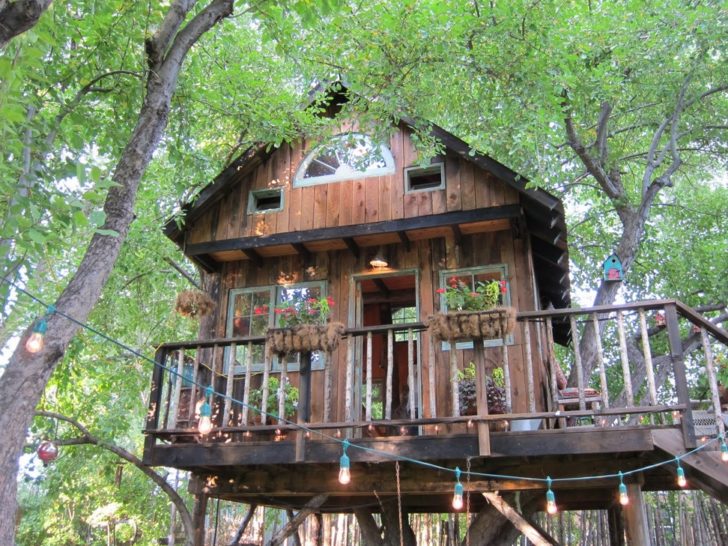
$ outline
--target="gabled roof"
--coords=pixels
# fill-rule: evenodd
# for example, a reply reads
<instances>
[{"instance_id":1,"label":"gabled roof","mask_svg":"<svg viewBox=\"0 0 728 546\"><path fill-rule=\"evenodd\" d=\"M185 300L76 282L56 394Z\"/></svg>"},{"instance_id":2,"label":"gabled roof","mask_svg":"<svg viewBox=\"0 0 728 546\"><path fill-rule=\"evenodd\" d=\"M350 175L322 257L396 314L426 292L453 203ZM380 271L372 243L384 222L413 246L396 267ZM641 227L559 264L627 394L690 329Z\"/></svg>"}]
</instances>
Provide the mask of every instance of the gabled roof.
<instances>
[{"instance_id":1,"label":"gabled roof","mask_svg":"<svg viewBox=\"0 0 728 546\"><path fill-rule=\"evenodd\" d=\"M562 201L541 188L527 188L527 179L489 156L473 151L467 143L440 127L432 125L431 133L452 153L493 175L519 194L522 212L511 210L514 206L494 208L501 219L510 219L514 226L518 225L517 218L524 218L534 260L534 269L543 307L561 308L570 306L570 289L567 232ZM406 222L401 226L396 222L379 222L377 226L369 225L338 228L336 234L329 228L217 242L206 245L185 245L185 228L179 229L176 219L170 219L164 227L164 233L181 247L188 257L207 270L214 270L219 266L210 256L211 251L224 252L234 249L242 251L249 259L260 260L255 248L269 245L292 245L302 253L310 252L303 245L308 242L315 246L316 241L330 240L335 237L341 238L350 249L352 236L372 233L375 227L382 233L390 232L395 239L398 234L403 241L407 241L406 230L418 228ZM226 195L236 184L240 183L258 166L271 156L275 148L264 143L252 146L237 158L200 192L194 202L183 205L184 223L191 225ZM431 217L436 226L447 221L453 226L470 225L477 219L470 218L472 213L488 215L488 208L467 214L448 213ZM404 117L400 121L411 129L415 128L414 120Z\"/></svg>"}]
</instances>

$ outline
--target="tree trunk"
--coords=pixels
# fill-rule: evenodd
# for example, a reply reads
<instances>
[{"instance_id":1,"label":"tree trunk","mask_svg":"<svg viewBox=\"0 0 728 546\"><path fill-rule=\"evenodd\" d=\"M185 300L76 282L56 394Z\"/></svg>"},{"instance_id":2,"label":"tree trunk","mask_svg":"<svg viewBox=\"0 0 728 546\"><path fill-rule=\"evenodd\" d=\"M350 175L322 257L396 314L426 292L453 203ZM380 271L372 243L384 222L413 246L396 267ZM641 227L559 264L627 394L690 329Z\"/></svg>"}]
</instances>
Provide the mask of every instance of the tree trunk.
<instances>
[{"instance_id":1,"label":"tree trunk","mask_svg":"<svg viewBox=\"0 0 728 546\"><path fill-rule=\"evenodd\" d=\"M51 0L0 0L0 48L5 47L10 40L16 36L32 28L38 21L43 12L49 7Z\"/></svg>"},{"instance_id":2,"label":"tree trunk","mask_svg":"<svg viewBox=\"0 0 728 546\"><path fill-rule=\"evenodd\" d=\"M118 236L94 234L81 263L55 305L57 312L48 318L48 329L43 350L35 354L28 353L24 347L30 328L23 335L0 380L0 515L0 544L12 545L14 541L18 460L22 451L27 429L49 378L79 327L74 321L84 322L98 299L114 265L133 218L133 207L140 180L148 165L166 127L172 94L176 87L182 63L191 46L208 30L232 12L232 0L214 0L182 27L184 20L195 2L180 0L174 2L158 31L147 45L150 66L145 97L136 126L117 164L112 178L116 185L109 190L104 207L106 222L103 229L116 231Z\"/></svg>"},{"instance_id":3,"label":"tree trunk","mask_svg":"<svg viewBox=\"0 0 728 546\"><path fill-rule=\"evenodd\" d=\"M384 544L380 531L372 515L369 511L357 507L354 511L361 533L363 546L383 546Z\"/></svg>"}]
</instances>

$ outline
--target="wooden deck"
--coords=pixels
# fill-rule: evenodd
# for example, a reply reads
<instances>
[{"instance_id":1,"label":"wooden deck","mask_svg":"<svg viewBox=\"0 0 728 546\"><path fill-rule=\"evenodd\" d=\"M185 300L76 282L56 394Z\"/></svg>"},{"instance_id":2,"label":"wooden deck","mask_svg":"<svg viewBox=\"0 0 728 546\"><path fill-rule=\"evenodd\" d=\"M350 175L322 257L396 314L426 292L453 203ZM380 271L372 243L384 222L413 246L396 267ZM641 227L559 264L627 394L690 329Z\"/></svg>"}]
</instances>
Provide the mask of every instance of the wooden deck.
<instances>
[{"instance_id":1,"label":"wooden deck","mask_svg":"<svg viewBox=\"0 0 728 546\"><path fill-rule=\"evenodd\" d=\"M560 397L555 369L549 369L549 391L544 408L529 394L529 412L496 414L480 411L471 416L437 414L436 408L410 403L406 416L394 419L371 419L367 382L353 385L357 369L367 365L348 358L351 380L346 419L338 420L307 414L305 395L296 418L287 422L271 416L262 424L252 418L259 411L273 413L277 408L235 408L232 365L227 375L218 368L212 433L199 435L192 401L199 398L212 370L204 368L198 355L206 349L224 355L223 347L260 343L261 339L220 339L163 345L158 355L147 424L144 463L151 465L170 466L194 472L196 487L212 497L299 509L320 492L329 495L321 510L340 513L361 505L375 507L396 495L396 464L400 465L399 484L403 506L412 512L450 512L455 466L477 473L462 482L468 492L545 489L543 477L569 478L626 472L681 457L692 448L724 431L711 346L728 344L728 334L679 302L658 301L597 308L519 313L519 327L532 328L539 339L551 340L549 329L553 321L569 319L573 334L598 321L611 321L617 350L610 354L600 343L594 365L587 375L579 358L570 360L577 384L577 395L568 401ZM616 502L616 483L614 478L555 482L559 506L568 509L608 508ZM709 450L683 458L689 487L702 489L728 503L728 473L713 441ZM703 409L713 410L713 432L696 431L693 422L694 404L687 395L701 375L707 377L711 395ZM639 482L643 490L675 490L675 464L666 464L640 472ZM657 334L665 337L668 354L653 358L648 349L638 363L627 345L646 347L644 341ZM336 481L344 438L351 443L352 482L345 487ZM621 393L593 392L586 386L602 384L605 374L628 373ZM348 329L347 339L371 340L373 328ZM648 327L645 314L665 312L666 324ZM691 371L687 374L683 350L702 349L702 359L691 358ZM413 335L422 324L383 327L389 337L397 328ZM185 367L195 366L187 388L173 376L185 377ZM419 376L420 392L432 386L425 372ZM484 502L482 495L473 495L471 510L476 512ZM538 430L516 431L522 421L529 420ZM483 455L483 434L487 435L489 454ZM477 472L498 475L497 479L478 477ZM357 402L353 392L363 392ZM447 387L458 388L454 380Z\"/></svg>"}]
</instances>

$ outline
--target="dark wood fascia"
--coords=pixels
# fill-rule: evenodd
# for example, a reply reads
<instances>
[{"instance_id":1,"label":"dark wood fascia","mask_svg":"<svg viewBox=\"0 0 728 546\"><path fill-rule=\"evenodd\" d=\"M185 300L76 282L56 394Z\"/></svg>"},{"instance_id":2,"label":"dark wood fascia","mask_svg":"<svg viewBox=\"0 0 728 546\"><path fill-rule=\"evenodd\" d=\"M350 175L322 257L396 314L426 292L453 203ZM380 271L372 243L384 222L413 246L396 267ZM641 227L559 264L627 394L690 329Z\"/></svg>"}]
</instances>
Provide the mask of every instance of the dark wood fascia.
<instances>
[{"instance_id":1,"label":"dark wood fascia","mask_svg":"<svg viewBox=\"0 0 728 546\"><path fill-rule=\"evenodd\" d=\"M515 457L536 457L609 453L645 452L654 449L650 431L637 429L612 431L602 429L585 431L544 431L517 433L493 433L491 437L492 445L492 460ZM185 444L155 445L144 462L153 466L170 466L188 469L207 467L229 467L253 465L295 464L295 442L253 442L218 444ZM415 437L371 439L362 439L355 442L378 452L349 448L348 453L352 463L378 463L390 460L384 453L426 461L442 461L461 460L467 457L478 457L478 441L476 436L441 436L437 437ZM306 443L305 462L318 464L337 463L341 453L341 445L337 442L310 441Z\"/></svg>"},{"instance_id":2,"label":"dark wood fascia","mask_svg":"<svg viewBox=\"0 0 728 546\"><path fill-rule=\"evenodd\" d=\"M340 239L345 241L356 237L384 233L389 233L463 224L487 220L507 219L517 217L522 213L519 205L504 205L504 206L484 208L465 211L459 211L420 217L329 228L323 228L261 236L222 240L187 245L186 254L191 257L218 252L287 244L292 245L308 242Z\"/></svg>"}]
</instances>

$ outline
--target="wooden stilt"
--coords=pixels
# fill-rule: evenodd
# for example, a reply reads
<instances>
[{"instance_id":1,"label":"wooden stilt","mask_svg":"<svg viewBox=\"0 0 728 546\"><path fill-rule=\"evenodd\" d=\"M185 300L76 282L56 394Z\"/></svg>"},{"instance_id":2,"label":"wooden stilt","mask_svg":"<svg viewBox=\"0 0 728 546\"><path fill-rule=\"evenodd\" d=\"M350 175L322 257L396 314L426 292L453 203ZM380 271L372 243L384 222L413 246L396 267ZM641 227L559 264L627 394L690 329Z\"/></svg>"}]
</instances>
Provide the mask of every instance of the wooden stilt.
<instances>
[{"instance_id":1,"label":"wooden stilt","mask_svg":"<svg viewBox=\"0 0 728 546\"><path fill-rule=\"evenodd\" d=\"M639 483L631 483L627 485L630 502L623 509L627 536L630 546L651 546L651 542L645 509L641 486Z\"/></svg>"},{"instance_id":2,"label":"wooden stilt","mask_svg":"<svg viewBox=\"0 0 728 546\"><path fill-rule=\"evenodd\" d=\"M195 500L192 514L194 529L193 546L205 546L205 523L207 507L208 497L205 493L199 493L195 495Z\"/></svg>"},{"instance_id":3,"label":"wooden stilt","mask_svg":"<svg viewBox=\"0 0 728 546\"><path fill-rule=\"evenodd\" d=\"M326 494L321 494L312 498L286 525L272 537L266 546L278 546L282 545L286 538L295 532L297 528L301 525L306 518L313 513L325 502L328 497Z\"/></svg>"},{"instance_id":4,"label":"wooden stilt","mask_svg":"<svg viewBox=\"0 0 728 546\"><path fill-rule=\"evenodd\" d=\"M607 510L609 534L609 546L625 546L624 535L624 527L622 517L622 512L619 507L614 506Z\"/></svg>"}]
</instances>

